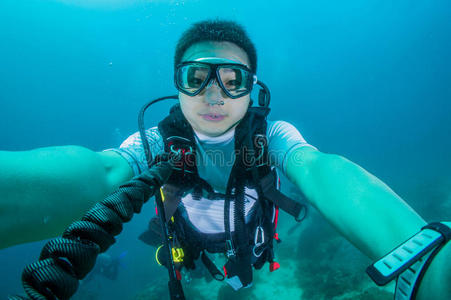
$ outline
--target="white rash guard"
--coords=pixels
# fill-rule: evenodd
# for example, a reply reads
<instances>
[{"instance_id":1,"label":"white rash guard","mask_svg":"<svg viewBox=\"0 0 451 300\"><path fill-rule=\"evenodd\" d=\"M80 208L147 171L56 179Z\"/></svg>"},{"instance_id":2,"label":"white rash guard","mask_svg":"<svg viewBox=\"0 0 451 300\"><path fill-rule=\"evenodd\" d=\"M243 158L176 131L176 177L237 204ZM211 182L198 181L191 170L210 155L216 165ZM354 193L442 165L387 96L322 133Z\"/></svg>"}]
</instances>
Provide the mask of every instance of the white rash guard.
<instances>
[{"instance_id":1,"label":"white rash guard","mask_svg":"<svg viewBox=\"0 0 451 300\"><path fill-rule=\"evenodd\" d=\"M195 133L197 152L196 157L199 176L210 184L217 193L225 193L228 179L235 159L234 150L234 129L218 137L209 137L199 133ZM270 166L274 166L286 174L286 159L295 148L307 146L312 148L293 125L284 121L268 121L266 136L267 136ZM219 233L224 232L224 200L202 198L198 200L192 199L191 194L182 198L182 204L189 219L196 229L203 233ZM147 169L146 160L139 132L128 137L117 149L108 149L118 153L127 160L136 176ZM163 152L164 146L162 138L157 127L152 127L145 132L149 142L152 158ZM245 189L245 204L246 224L252 216L252 208L256 201L257 197L256 191L251 189ZM234 232L233 201L231 201L230 210L230 230Z\"/></svg>"}]
</instances>

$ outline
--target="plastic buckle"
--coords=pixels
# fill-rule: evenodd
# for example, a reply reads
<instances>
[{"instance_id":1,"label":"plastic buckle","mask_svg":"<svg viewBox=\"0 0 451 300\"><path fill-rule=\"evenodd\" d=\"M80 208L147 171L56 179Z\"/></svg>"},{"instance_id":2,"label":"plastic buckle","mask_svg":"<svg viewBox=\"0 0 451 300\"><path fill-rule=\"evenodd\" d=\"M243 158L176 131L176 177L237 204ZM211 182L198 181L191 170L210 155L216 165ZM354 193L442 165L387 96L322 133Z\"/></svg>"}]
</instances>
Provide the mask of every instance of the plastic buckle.
<instances>
[{"instance_id":1,"label":"plastic buckle","mask_svg":"<svg viewBox=\"0 0 451 300\"><path fill-rule=\"evenodd\" d=\"M174 145L171 145L170 148L171 153L173 154L175 158L179 160L180 158L181 160L182 152L181 154L181 149L177 149L176 151Z\"/></svg>"},{"instance_id":2,"label":"plastic buckle","mask_svg":"<svg viewBox=\"0 0 451 300\"><path fill-rule=\"evenodd\" d=\"M231 240L226 240L226 256L229 258L234 258L236 254Z\"/></svg>"},{"instance_id":3,"label":"plastic buckle","mask_svg":"<svg viewBox=\"0 0 451 300\"><path fill-rule=\"evenodd\" d=\"M185 154L187 157L187 155L191 155L194 154L193 148L190 146L189 147L189 152L188 150Z\"/></svg>"},{"instance_id":4,"label":"plastic buckle","mask_svg":"<svg viewBox=\"0 0 451 300\"><path fill-rule=\"evenodd\" d=\"M184 254L184 252L182 248L172 248L173 261L176 263L180 263L183 262Z\"/></svg>"}]
</instances>

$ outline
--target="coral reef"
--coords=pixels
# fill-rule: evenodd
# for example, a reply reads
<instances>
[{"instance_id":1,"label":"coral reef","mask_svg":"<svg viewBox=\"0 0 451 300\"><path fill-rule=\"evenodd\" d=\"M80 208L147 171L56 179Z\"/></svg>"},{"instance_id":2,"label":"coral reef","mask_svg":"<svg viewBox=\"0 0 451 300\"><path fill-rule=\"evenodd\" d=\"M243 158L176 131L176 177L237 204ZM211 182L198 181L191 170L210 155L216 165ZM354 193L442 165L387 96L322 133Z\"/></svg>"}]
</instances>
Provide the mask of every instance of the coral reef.
<instances>
[{"instance_id":1,"label":"coral reef","mask_svg":"<svg viewBox=\"0 0 451 300\"><path fill-rule=\"evenodd\" d=\"M281 299L333 299L348 300L352 299L373 300L393 299L393 285L386 288L378 288L365 273L365 269L371 262L343 238L314 211L311 212L307 220L300 224L294 225L291 217L285 214L281 214L280 228L279 232L283 242L276 245L276 257L281 266L279 270L271 273L267 264L260 270L254 272L254 282L252 287L236 292L230 287L226 283L204 278L195 278L183 283L186 299L207 300L215 299L220 300L235 299L258 300ZM146 289L138 294L134 299L139 300L145 300L156 299L160 300L169 299L167 288L167 272L161 272L162 276L157 280L153 280ZM218 267L222 264L217 262Z\"/></svg>"}]
</instances>

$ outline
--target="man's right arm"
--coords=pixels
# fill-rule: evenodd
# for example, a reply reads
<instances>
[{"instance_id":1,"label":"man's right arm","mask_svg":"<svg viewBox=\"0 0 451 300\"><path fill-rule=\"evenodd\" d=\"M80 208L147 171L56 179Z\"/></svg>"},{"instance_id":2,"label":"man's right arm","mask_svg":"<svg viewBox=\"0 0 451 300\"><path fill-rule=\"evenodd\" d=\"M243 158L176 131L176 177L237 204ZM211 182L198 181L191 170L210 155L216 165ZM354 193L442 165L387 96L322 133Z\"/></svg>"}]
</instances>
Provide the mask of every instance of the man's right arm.
<instances>
[{"instance_id":1,"label":"man's right arm","mask_svg":"<svg viewBox=\"0 0 451 300\"><path fill-rule=\"evenodd\" d=\"M60 147L41 148L29 151L17 152L10 152L0 151L0 249L18 244L40 240L60 235L65 228L73 221L81 218L86 211L95 203L101 200L123 183L132 178L133 172L127 161L118 154L112 151L107 151L98 153L79 146L64 146Z\"/></svg>"}]
</instances>

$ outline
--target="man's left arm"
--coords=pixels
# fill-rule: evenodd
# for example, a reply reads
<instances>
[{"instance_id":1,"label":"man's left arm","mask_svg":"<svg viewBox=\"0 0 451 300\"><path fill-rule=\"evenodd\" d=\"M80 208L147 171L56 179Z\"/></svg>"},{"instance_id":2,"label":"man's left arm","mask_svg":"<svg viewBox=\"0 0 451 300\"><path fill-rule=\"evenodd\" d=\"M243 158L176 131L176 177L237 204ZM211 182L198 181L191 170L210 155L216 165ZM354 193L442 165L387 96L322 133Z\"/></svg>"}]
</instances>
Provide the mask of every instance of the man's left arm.
<instances>
[{"instance_id":1,"label":"man's left arm","mask_svg":"<svg viewBox=\"0 0 451 300\"><path fill-rule=\"evenodd\" d=\"M299 147L290 154L286 163L286 170L289 179L299 187L312 205L346 238L367 256L374 260L379 258L386 254L419 231L426 223L416 212L383 182L359 166L338 155L322 153L310 147ZM427 271L418 292L418 299L424 299L426 294L430 297L431 293L436 293L445 299L451 299L450 285L445 283L451 281L451 260L449 259L451 251L451 243L448 243L434 259Z\"/></svg>"}]
</instances>

